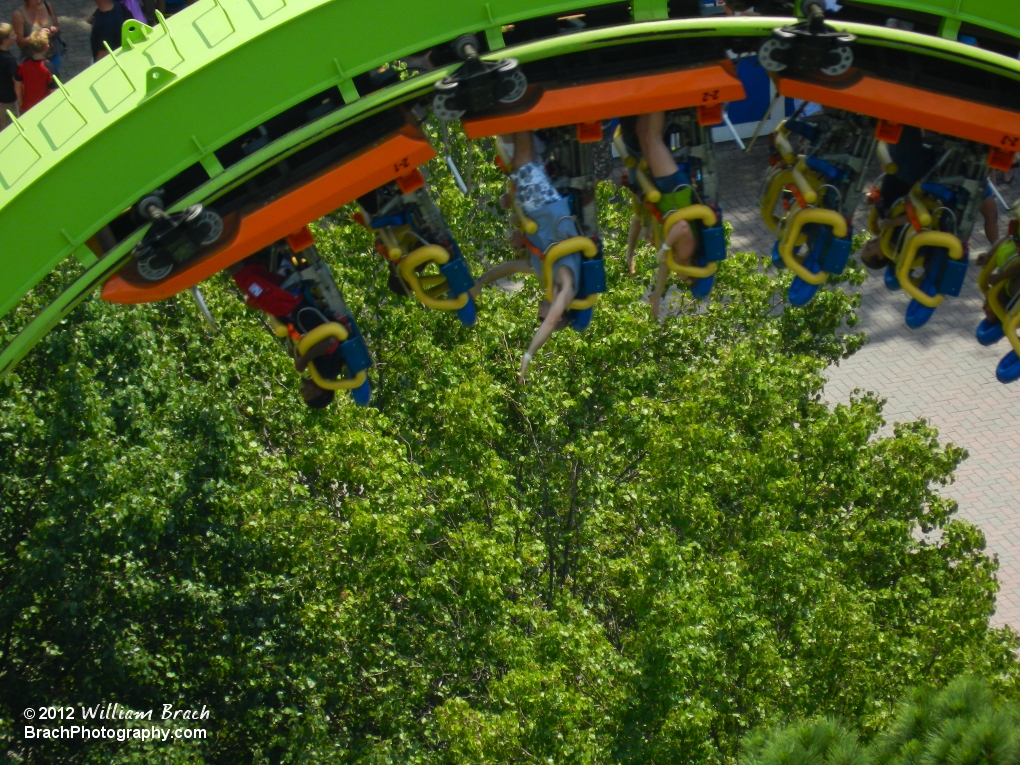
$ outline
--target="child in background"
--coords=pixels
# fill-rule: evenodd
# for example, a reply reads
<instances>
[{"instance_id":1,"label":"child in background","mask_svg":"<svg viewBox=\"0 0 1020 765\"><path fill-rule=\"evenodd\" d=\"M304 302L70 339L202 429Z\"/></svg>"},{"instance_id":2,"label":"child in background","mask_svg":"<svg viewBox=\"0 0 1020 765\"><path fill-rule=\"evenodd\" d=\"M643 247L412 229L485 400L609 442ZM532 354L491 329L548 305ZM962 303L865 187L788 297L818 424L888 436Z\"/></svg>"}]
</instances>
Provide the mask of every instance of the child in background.
<instances>
[{"instance_id":1,"label":"child in background","mask_svg":"<svg viewBox=\"0 0 1020 765\"><path fill-rule=\"evenodd\" d=\"M15 88L15 78L18 66L16 57L8 50L16 39L13 27L9 24L0 22L0 131L11 123L6 112L16 113L18 100Z\"/></svg>"},{"instance_id":2,"label":"child in background","mask_svg":"<svg viewBox=\"0 0 1020 765\"><path fill-rule=\"evenodd\" d=\"M56 88L52 72L45 58L49 45L48 34L44 31L38 30L32 33L29 42L31 57L22 62L18 67L15 80L21 114L25 114L30 108L39 102L52 90Z\"/></svg>"}]
</instances>

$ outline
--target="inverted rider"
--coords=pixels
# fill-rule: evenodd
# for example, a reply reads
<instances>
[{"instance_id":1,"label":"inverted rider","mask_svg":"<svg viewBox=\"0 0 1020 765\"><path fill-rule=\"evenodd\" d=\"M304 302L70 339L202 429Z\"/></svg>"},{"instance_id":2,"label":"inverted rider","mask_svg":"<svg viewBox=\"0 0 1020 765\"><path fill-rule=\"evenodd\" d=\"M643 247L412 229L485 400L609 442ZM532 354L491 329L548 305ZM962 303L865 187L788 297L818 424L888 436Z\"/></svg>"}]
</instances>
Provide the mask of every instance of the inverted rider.
<instances>
[{"instance_id":1,"label":"inverted rider","mask_svg":"<svg viewBox=\"0 0 1020 765\"><path fill-rule=\"evenodd\" d=\"M568 238L579 236L578 226L572 215L568 201L554 187L548 175L540 152L536 146L536 136L529 131L498 138L512 148L513 171L509 174L514 185L514 198L520 210L537 224L537 232L527 235L530 245L528 258L507 261L491 268L476 281L472 294L477 296L485 285L518 273L533 273L544 289L542 257L535 253L545 253L551 245ZM555 332L564 329L568 323L567 310L577 294L581 279L581 253L572 253L555 262L553 274L553 301L541 300L538 313L541 323L522 358L518 379L524 385L531 360Z\"/></svg>"}]
</instances>

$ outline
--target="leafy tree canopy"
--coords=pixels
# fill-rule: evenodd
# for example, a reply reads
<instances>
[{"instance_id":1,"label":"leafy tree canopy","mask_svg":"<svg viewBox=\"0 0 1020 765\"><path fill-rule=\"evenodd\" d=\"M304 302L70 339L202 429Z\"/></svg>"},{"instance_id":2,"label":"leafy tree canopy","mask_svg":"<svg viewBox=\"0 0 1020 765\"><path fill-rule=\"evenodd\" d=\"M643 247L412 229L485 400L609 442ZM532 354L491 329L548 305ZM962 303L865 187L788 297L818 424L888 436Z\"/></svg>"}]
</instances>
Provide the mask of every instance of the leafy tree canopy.
<instances>
[{"instance_id":1,"label":"leafy tree canopy","mask_svg":"<svg viewBox=\"0 0 1020 765\"><path fill-rule=\"evenodd\" d=\"M759 732L746 737L740 761L742 765L943 765L1013 765L1020 762L1020 706L1015 701L1002 703L980 678L960 676L940 692L930 688L912 689L901 703L894 718L869 746L863 746L857 736L832 719L815 719L767 732Z\"/></svg>"},{"instance_id":2,"label":"leafy tree canopy","mask_svg":"<svg viewBox=\"0 0 1020 765\"><path fill-rule=\"evenodd\" d=\"M752 255L735 255L722 267L713 300L704 308L686 301L660 326L641 301L655 254L644 252L645 276L632 281L621 266L627 211L601 194L610 287L587 334L559 333L534 362L528 388L515 385L517 363L535 326L536 287L486 293L476 329L386 293L383 267L365 234L344 221L316 235L375 354L375 406L360 410L345 400L321 413L301 406L293 366L223 276L202 287L223 330L209 333L187 295L156 305L127 308L90 300L64 321L0 387L0 733L13 756L40 762L648 763L733 761L747 730L797 716L838 715L867 733L884 725L906 687L967 672L993 677L1000 692L1012 694L1017 680L1014 632L988 628L997 582L980 530L954 517L956 506L937 491L965 455L922 422L896 426L894 437L877 439L882 402L868 395L831 409L820 401L823 369L864 342L840 329L854 318L855 297L827 288L805 309L782 309L776 295L785 282ZM107 703L135 709L208 706L210 739L186 745L87 745L23 741L24 707ZM497 206L500 180L475 164L477 192L464 200L437 166L432 178L464 250L495 262L507 255ZM6 337L49 294L42 289L4 325Z\"/></svg>"}]
</instances>

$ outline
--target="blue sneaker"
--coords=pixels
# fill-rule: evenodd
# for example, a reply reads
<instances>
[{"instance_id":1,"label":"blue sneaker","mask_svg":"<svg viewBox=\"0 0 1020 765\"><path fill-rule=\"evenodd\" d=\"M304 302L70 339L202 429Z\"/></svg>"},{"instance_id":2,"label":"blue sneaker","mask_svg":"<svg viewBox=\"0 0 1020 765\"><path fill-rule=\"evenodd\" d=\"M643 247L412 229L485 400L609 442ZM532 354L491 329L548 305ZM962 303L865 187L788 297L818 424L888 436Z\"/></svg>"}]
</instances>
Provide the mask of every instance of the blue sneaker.
<instances>
[{"instance_id":1,"label":"blue sneaker","mask_svg":"<svg viewBox=\"0 0 1020 765\"><path fill-rule=\"evenodd\" d=\"M897 291L902 288L897 277L895 265L889 265L884 272L884 282L887 289L891 291Z\"/></svg>"},{"instance_id":2,"label":"blue sneaker","mask_svg":"<svg viewBox=\"0 0 1020 765\"><path fill-rule=\"evenodd\" d=\"M777 239L772 249L771 256L773 264L777 269L781 270L785 268L785 264L779 252L779 243Z\"/></svg>"},{"instance_id":3,"label":"blue sneaker","mask_svg":"<svg viewBox=\"0 0 1020 765\"><path fill-rule=\"evenodd\" d=\"M366 378L365 382L360 386L350 391L351 397L356 404L363 407L369 404L371 397L371 387L369 379Z\"/></svg>"},{"instance_id":4,"label":"blue sneaker","mask_svg":"<svg viewBox=\"0 0 1020 765\"><path fill-rule=\"evenodd\" d=\"M820 286L808 283L799 277L795 277L788 290L788 299L791 304L796 307L802 307L808 304L813 298L817 292ZM820 272L819 258L813 248L803 264L811 274L816 274Z\"/></svg>"},{"instance_id":5,"label":"blue sneaker","mask_svg":"<svg viewBox=\"0 0 1020 765\"><path fill-rule=\"evenodd\" d=\"M917 329L925 325L933 315L936 309L922 304L916 300L911 300L906 311L905 317L907 326L913 329ZM933 272L929 271L924 280L920 286L921 291L927 295L933 297L937 294L935 283L935 276Z\"/></svg>"},{"instance_id":6,"label":"blue sneaker","mask_svg":"<svg viewBox=\"0 0 1020 765\"><path fill-rule=\"evenodd\" d=\"M475 301L469 292L467 302L464 307L457 309L456 313L463 325L469 328L475 326L477 322L477 313Z\"/></svg>"},{"instance_id":7,"label":"blue sneaker","mask_svg":"<svg viewBox=\"0 0 1020 765\"><path fill-rule=\"evenodd\" d=\"M998 342L1005 336L1004 331L1003 324L997 321L993 323L986 318L981 321L976 330L976 337L979 343L984 346L990 346Z\"/></svg>"},{"instance_id":8,"label":"blue sneaker","mask_svg":"<svg viewBox=\"0 0 1020 765\"><path fill-rule=\"evenodd\" d=\"M573 311L570 324L573 329L578 332L584 332L589 326L593 317L593 307Z\"/></svg>"},{"instance_id":9,"label":"blue sneaker","mask_svg":"<svg viewBox=\"0 0 1020 765\"><path fill-rule=\"evenodd\" d=\"M695 283L690 289L692 296L698 300L703 300L709 297L714 285L715 273L707 277L697 279Z\"/></svg>"},{"instance_id":10,"label":"blue sneaker","mask_svg":"<svg viewBox=\"0 0 1020 765\"><path fill-rule=\"evenodd\" d=\"M996 371L996 376L1000 383L1007 384L1020 379L1020 358L1015 351L1010 351L1000 362Z\"/></svg>"},{"instance_id":11,"label":"blue sneaker","mask_svg":"<svg viewBox=\"0 0 1020 765\"><path fill-rule=\"evenodd\" d=\"M930 319L933 315L936 309L931 307L926 306L913 299L907 309L905 316L907 326L912 329L918 329L924 326Z\"/></svg>"},{"instance_id":12,"label":"blue sneaker","mask_svg":"<svg viewBox=\"0 0 1020 765\"><path fill-rule=\"evenodd\" d=\"M813 298L821 285L814 285L804 281L799 277L795 277L788 290L788 297L790 304L796 307L802 307L808 304Z\"/></svg>"}]
</instances>

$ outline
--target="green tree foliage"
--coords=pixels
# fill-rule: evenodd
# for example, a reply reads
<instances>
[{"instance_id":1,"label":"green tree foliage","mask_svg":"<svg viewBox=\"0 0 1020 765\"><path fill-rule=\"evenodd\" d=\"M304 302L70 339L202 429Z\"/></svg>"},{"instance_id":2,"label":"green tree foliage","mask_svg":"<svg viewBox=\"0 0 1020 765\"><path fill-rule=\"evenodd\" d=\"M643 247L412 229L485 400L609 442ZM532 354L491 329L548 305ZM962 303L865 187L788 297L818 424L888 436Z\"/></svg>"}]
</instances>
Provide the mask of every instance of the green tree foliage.
<instances>
[{"instance_id":1,"label":"green tree foliage","mask_svg":"<svg viewBox=\"0 0 1020 765\"><path fill-rule=\"evenodd\" d=\"M770 731L759 731L746 738L740 760L741 765L867 765L870 761L866 756L856 734L846 731L838 721L827 718L821 718Z\"/></svg>"},{"instance_id":2,"label":"green tree foliage","mask_svg":"<svg viewBox=\"0 0 1020 765\"><path fill-rule=\"evenodd\" d=\"M939 693L932 690L913 690L902 704L893 722L876 741L871 752L871 760L879 765L1014 765L1020 762L1020 705L1014 702L996 703L995 695L984 681L970 677L960 677Z\"/></svg>"},{"instance_id":3,"label":"green tree foliage","mask_svg":"<svg viewBox=\"0 0 1020 765\"><path fill-rule=\"evenodd\" d=\"M323 413L302 407L291 363L223 276L203 288L223 331L209 333L187 295L158 305L125 307L89 300L55 330L0 388L0 732L14 757L37 762L439 762L732 762L748 729L795 717L837 714L867 732L880 728L907 686L969 672L991 676L1007 691L1016 683L1015 633L988 628L997 582L980 530L954 517L955 505L937 492L965 454L923 423L899 425L891 438L877 438L882 402L865 395L831 409L820 402L823 369L864 342L841 331L857 303L840 288L826 289L805 309L783 309L778 297L789 276L771 276L756 257L737 254L721 268L716 294L706 307L681 299L674 317L654 324L641 297L650 282L654 253L643 252L644 276L627 278L621 260L627 211L601 190L610 287L587 334L559 333L535 361L528 388L515 385L517 364L536 323L536 285L483 295L476 329L387 293L384 268L365 234L344 221L316 235L375 354L375 408L359 409L344 400ZM23 741L24 707L107 703L139 709L208 706L210 739L184 745L87 745ZM465 250L474 261L506 258L498 179L475 158L474 196L462 199L437 164L432 180ZM25 318L19 312L3 325L8 334Z\"/></svg>"},{"instance_id":4,"label":"green tree foliage","mask_svg":"<svg viewBox=\"0 0 1020 765\"><path fill-rule=\"evenodd\" d=\"M910 690L889 725L866 748L859 743L856 735L832 719L817 719L766 732L755 733L745 740L740 765L971 765L1014 765L1020 761L1020 706L1014 702L997 703L993 692L982 679L962 675L940 691L929 688Z\"/></svg>"}]
</instances>

